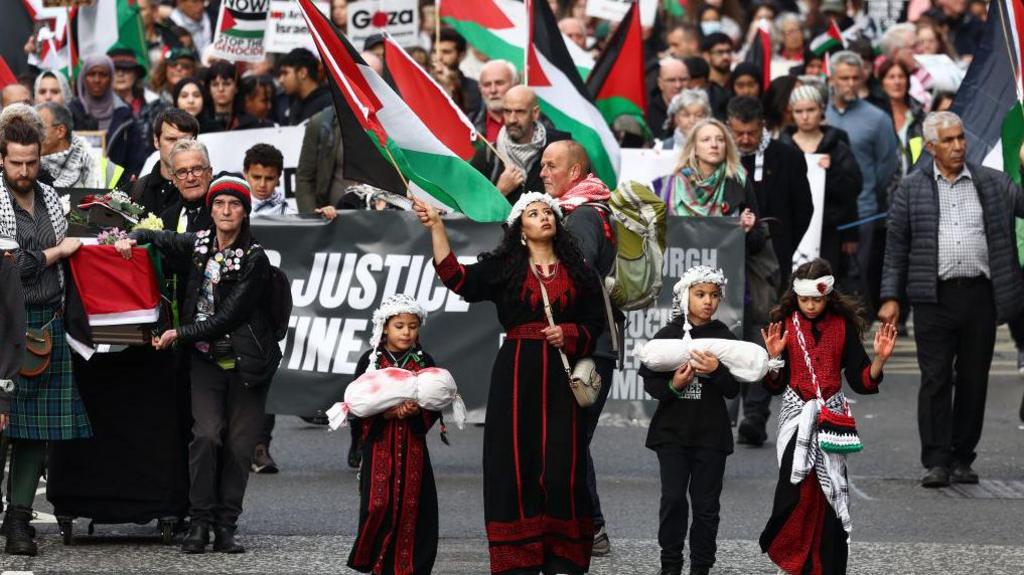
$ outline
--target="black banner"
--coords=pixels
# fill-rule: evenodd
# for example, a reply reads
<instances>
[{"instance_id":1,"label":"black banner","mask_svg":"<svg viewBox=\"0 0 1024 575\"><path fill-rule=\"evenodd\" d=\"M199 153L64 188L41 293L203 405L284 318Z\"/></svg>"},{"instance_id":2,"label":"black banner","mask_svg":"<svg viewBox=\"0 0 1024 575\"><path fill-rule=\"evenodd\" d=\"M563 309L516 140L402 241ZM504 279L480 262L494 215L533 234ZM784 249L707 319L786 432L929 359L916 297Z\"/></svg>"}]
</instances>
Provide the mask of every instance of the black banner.
<instances>
[{"instance_id":1,"label":"black banner","mask_svg":"<svg viewBox=\"0 0 1024 575\"><path fill-rule=\"evenodd\" d=\"M486 402L492 365L503 336L492 304L483 303L470 306L441 285L433 268L429 235L410 212L342 212L333 223L294 216L254 219L254 233L267 250L273 264L280 266L291 280L294 305L288 336L282 343L284 357L269 395L268 412L310 416L341 400L361 354L368 349L372 314L385 296L400 292L415 296L430 314L420 336L425 349L454 376L474 420L481 420ZM650 410L637 402L647 400L631 354L634 346L650 338L670 317L673 284L688 267L701 264L722 267L730 281L718 317L739 333L741 326L743 291L743 234L735 218L670 218L664 271L665 283L658 306L629 314L625 340L626 365L612 380L608 411L635 418ZM499 224L480 224L464 218L452 218L445 221L454 252L465 263L475 262L477 254L494 248L502 235Z\"/></svg>"}]
</instances>

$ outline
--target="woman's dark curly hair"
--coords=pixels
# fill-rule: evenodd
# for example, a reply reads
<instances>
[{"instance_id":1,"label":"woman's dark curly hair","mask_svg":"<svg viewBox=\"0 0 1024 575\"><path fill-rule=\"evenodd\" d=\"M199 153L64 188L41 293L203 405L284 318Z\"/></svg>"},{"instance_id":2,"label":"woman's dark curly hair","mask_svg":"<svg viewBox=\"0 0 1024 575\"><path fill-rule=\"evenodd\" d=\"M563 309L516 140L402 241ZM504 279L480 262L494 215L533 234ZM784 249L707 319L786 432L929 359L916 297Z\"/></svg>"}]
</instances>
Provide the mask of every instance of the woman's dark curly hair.
<instances>
[{"instance_id":1,"label":"woman's dark curly hair","mask_svg":"<svg viewBox=\"0 0 1024 575\"><path fill-rule=\"evenodd\" d=\"M863 307L858 299L841 293L838 287L834 287L832 292L826 296L826 311L850 321L857 329L858 335L862 335L867 327L863 318ZM781 298L779 304L770 311L770 318L772 322L783 321L791 316L793 312L799 310L798 298L791 284ZM833 274L831 266L826 260L818 258L799 266L793 274L792 279L814 279Z\"/></svg>"},{"instance_id":2,"label":"woman's dark curly hair","mask_svg":"<svg viewBox=\"0 0 1024 575\"><path fill-rule=\"evenodd\" d=\"M479 261L497 259L503 263L500 281L509 287L505 294L511 301L519 298L529 265L529 248L521 243L522 227L520 218L507 227L499 245L492 251L483 253L478 256ZM584 293L595 288L594 275L585 262L576 239L559 218L555 217L556 231L553 241L553 250L560 263L566 270L579 292Z\"/></svg>"}]
</instances>

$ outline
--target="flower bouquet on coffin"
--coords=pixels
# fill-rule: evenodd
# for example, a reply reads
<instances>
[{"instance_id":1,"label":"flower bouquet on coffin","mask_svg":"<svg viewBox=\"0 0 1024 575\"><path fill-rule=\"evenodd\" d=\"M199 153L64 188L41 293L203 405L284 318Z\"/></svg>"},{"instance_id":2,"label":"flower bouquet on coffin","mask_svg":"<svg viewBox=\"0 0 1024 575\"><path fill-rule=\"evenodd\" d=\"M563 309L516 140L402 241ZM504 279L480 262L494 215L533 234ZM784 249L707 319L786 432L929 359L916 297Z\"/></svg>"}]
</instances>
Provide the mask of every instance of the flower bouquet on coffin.
<instances>
[{"instance_id":1,"label":"flower bouquet on coffin","mask_svg":"<svg viewBox=\"0 0 1024 575\"><path fill-rule=\"evenodd\" d=\"M85 195L77 206L79 210L87 212L88 223L105 228L115 227L125 229L129 229L138 223L145 213L144 208L132 201L128 194L120 190L114 190L108 193L100 195Z\"/></svg>"}]
</instances>

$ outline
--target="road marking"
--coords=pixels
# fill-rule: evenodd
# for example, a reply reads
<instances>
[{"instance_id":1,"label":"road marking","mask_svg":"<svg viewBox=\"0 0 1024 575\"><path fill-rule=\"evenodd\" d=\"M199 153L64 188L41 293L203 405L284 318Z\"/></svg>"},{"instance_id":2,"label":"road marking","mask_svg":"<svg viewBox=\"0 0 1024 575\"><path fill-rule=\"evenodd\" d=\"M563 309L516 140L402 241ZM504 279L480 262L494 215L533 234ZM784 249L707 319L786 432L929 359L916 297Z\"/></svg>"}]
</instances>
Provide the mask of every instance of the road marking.
<instances>
[{"instance_id":1,"label":"road marking","mask_svg":"<svg viewBox=\"0 0 1024 575\"><path fill-rule=\"evenodd\" d=\"M848 480L848 485L849 489L856 495L861 498L870 501L876 500L854 484L852 480Z\"/></svg>"}]
</instances>

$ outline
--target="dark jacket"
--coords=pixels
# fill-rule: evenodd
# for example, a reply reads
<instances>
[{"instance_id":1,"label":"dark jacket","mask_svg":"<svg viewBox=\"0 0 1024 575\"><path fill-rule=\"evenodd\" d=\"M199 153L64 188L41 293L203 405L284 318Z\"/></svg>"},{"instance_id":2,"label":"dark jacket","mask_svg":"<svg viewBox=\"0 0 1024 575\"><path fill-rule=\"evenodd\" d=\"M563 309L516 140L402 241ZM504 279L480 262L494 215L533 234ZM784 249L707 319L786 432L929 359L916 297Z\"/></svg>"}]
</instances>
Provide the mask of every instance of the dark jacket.
<instances>
[{"instance_id":1,"label":"dark jacket","mask_svg":"<svg viewBox=\"0 0 1024 575\"><path fill-rule=\"evenodd\" d=\"M215 252L216 233L210 229L197 233L176 234L170 231L155 231L145 230L132 232L131 237L141 243L152 243L167 257L190 267L183 305L180 310L181 325L178 330L178 341L203 356L193 345L198 342L214 342L226 339L230 344L241 380L246 387L257 387L269 384L280 362L282 354L271 328L264 303L264 287L270 279L270 263L262 247L251 235L246 225L234 246L244 252L238 270L224 271L214 290L214 315L204 321L194 322L197 303L200 297L205 268L209 259ZM201 247L207 247L206 253L200 253Z\"/></svg>"},{"instance_id":2,"label":"dark jacket","mask_svg":"<svg viewBox=\"0 0 1024 575\"><path fill-rule=\"evenodd\" d=\"M461 71L457 71L459 77L461 92L462 90L463 109L464 113L470 117L474 116L483 108L482 97L480 91L479 84L477 81L462 74Z\"/></svg>"},{"instance_id":3,"label":"dark jacket","mask_svg":"<svg viewBox=\"0 0 1024 575\"><path fill-rule=\"evenodd\" d=\"M470 164L496 185L505 167L489 147L481 147L475 154ZM531 191L544 192L544 187L540 175L541 166L540 154L544 153L542 149L519 188L509 193L506 197L510 204L514 204L522 194ZM570 134L547 127L545 147L553 142L572 139Z\"/></svg>"},{"instance_id":4,"label":"dark jacket","mask_svg":"<svg viewBox=\"0 0 1024 575\"><path fill-rule=\"evenodd\" d=\"M25 342L25 308L19 270L12 254L0 249L0 317L4 318L0 323L0 380L14 380L21 366ZM0 414L10 413L10 394L0 384Z\"/></svg>"},{"instance_id":5,"label":"dark jacket","mask_svg":"<svg viewBox=\"0 0 1024 575\"><path fill-rule=\"evenodd\" d=\"M881 287L881 300L899 300L907 297L911 304L937 303L939 206L937 186L934 179L934 163L926 162L904 179L893 196L889 212L886 247ZM1016 318L1024 308L1024 275L1019 264L1015 236L1015 217L1024 217L1024 195L1005 173L967 163L982 207L988 247L989 265L998 319L1000 323Z\"/></svg>"},{"instance_id":6,"label":"dark jacket","mask_svg":"<svg viewBox=\"0 0 1024 575\"><path fill-rule=\"evenodd\" d=\"M647 124L655 138L662 139L670 137L674 131L674 126L670 124L666 129L665 125L667 118L667 104L665 103L660 89L656 88L648 94L648 107L646 117Z\"/></svg>"},{"instance_id":7,"label":"dark jacket","mask_svg":"<svg viewBox=\"0 0 1024 575\"><path fill-rule=\"evenodd\" d=\"M860 169L850 149L847 133L838 128L822 125L823 136L814 153L828 155L830 159L830 167L826 170L824 207L822 221L821 256L832 264L833 269L839 269L840 248L841 242L855 242L859 239L857 229L853 228L839 232L836 228L840 225L857 220L857 198L863 185ZM779 141L799 149L793 137L796 131L796 126L788 126L780 136Z\"/></svg>"},{"instance_id":8,"label":"dark jacket","mask_svg":"<svg viewBox=\"0 0 1024 575\"><path fill-rule=\"evenodd\" d=\"M315 209L329 205L329 194L337 158L337 147L342 145L340 126L336 120L336 114L332 105L311 117L305 128L296 174L296 183L295 194L298 211L302 213L313 213Z\"/></svg>"},{"instance_id":9,"label":"dark jacket","mask_svg":"<svg viewBox=\"0 0 1024 575\"><path fill-rule=\"evenodd\" d=\"M611 274L615 262L616 252L616 240L610 209L606 204L602 204L603 208L596 205L584 204L571 211L565 218L565 226L575 237L585 261L591 266L602 280ZM594 356L610 359L616 359L611 343L610 330L604 330L595 344ZM624 316L617 310L613 310L615 322L621 334L621 326ZM620 351L622 343L620 337L619 341Z\"/></svg>"},{"instance_id":10,"label":"dark jacket","mask_svg":"<svg viewBox=\"0 0 1024 575\"><path fill-rule=\"evenodd\" d=\"M98 130L98 120L87 113L81 100L75 97L68 105L68 109L71 111L75 130L93 131ZM114 106L109 126L106 132L107 139L110 140L112 136L123 123L133 120L132 108L121 102Z\"/></svg>"},{"instance_id":11,"label":"dark jacket","mask_svg":"<svg viewBox=\"0 0 1024 575\"><path fill-rule=\"evenodd\" d=\"M656 449L670 447L695 447L716 449L729 453L733 452L733 441L729 418L724 399L735 397L739 391L739 384L724 365L720 364L717 370L705 376L698 376L679 395L669 388L674 372L654 372L642 365L638 373L643 379L645 391L659 402L651 421L646 442L647 448ZM695 339L706 338L737 339L721 321L713 320L707 324L693 327L691 337ZM653 339L680 339L683 335L683 317L674 319L657 333Z\"/></svg>"},{"instance_id":12,"label":"dark jacket","mask_svg":"<svg viewBox=\"0 0 1024 575\"><path fill-rule=\"evenodd\" d=\"M325 87L319 86L305 98L303 99L294 98L288 110L287 124L293 126L300 124L325 108L332 106L333 103L331 94Z\"/></svg>"},{"instance_id":13,"label":"dark jacket","mask_svg":"<svg viewBox=\"0 0 1024 575\"><path fill-rule=\"evenodd\" d=\"M109 134L107 141L107 154L111 161L124 168L125 172L121 177L121 182L126 182L141 172L152 148L152 144L144 142L144 138L147 131L140 120L133 117L123 123L114 131Z\"/></svg>"},{"instance_id":14,"label":"dark jacket","mask_svg":"<svg viewBox=\"0 0 1024 575\"><path fill-rule=\"evenodd\" d=\"M150 173L142 176L135 181L130 191L131 199L145 209L146 213L162 214L169 206L180 200L180 193L170 180L164 179L160 171L160 162L156 161Z\"/></svg>"},{"instance_id":15,"label":"dark jacket","mask_svg":"<svg viewBox=\"0 0 1024 575\"><path fill-rule=\"evenodd\" d=\"M809 226L813 211L813 203L806 175L807 169L804 154L794 147L773 140L765 150L762 178L760 183L754 181L755 173L755 155L742 157L742 163L747 172L747 178L753 185L759 208L756 212L759 218L768 220L773 244L779 263L783 281L788 277L794 252Z\"/></svg>"}]
</instances>

